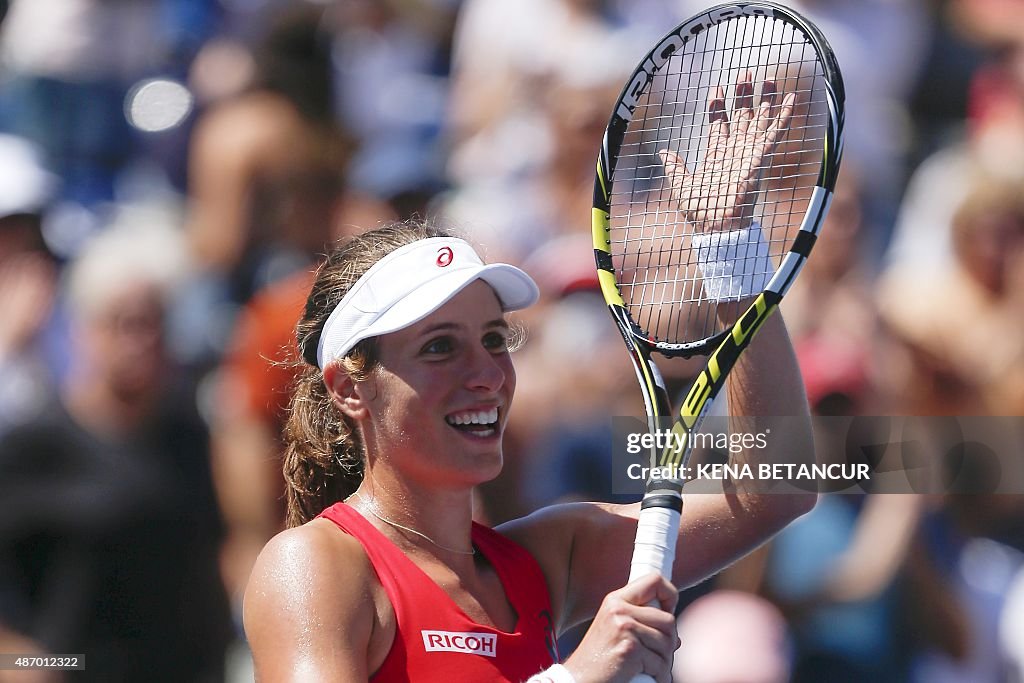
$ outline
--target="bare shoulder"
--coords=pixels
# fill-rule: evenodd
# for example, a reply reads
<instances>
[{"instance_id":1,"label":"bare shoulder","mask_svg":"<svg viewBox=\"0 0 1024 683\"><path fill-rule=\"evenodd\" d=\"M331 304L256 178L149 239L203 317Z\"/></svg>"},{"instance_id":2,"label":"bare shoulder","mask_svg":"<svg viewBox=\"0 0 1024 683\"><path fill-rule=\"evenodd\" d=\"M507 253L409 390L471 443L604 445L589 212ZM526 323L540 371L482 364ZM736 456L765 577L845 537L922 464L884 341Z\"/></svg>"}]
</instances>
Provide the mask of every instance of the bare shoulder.
<instances>
[{"instance_id":1,"label":"bare shoulder","mask_svg":"<svg viewBox=\"0 0 1024 683\"><path fill-rule=\"evenodd\" d=\"M281 532L267 544L257 559L244 597L243 620L260 680L280 681L321 679L366 681L367 677L368 650L376 619L375 587L379 585L372 566L360 543L348 534L342 533L328 520L315 520L305 525Z\"/></svg>"},{"instance_id":2,"label":"bare shoulder","mask_svg":"<svg viewBox=\"0 0 1024 683\"><path fill-rule=\"evenodd\" d=\"M296 587L304 589L314 587L332 591L347 588L338 585L332 579L345 575L351 579L368 572L367 579L372 573L372 567L360 543L354 537L340 532L330 521L320 519L292 529L285 530L271 539L261 552L255 564L245 598L246 605L264 596L270 597L276 592Z\"/></svg>"}]
</instances>

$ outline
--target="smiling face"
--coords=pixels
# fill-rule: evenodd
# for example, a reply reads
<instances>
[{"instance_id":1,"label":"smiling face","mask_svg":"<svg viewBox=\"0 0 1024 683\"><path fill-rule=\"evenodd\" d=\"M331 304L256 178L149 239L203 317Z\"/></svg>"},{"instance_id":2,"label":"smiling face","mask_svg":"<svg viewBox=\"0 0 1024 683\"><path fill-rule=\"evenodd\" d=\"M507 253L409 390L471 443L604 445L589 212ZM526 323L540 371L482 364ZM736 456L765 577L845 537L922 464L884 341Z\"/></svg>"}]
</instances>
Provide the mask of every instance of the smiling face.
<instances>
[{"instance_id":1,"label":"smiling face","mask_svg":"<svg viewBox=\"0 0 1024 683\"><path fill-rule=\"evenodd\" d=\"M472 486L497 477L502 465L502 436L515 387L515 375L508 348L509 329L494 291L484 282L477 280L425 319L405 329L377 338L378 362L366 381L354 382L333 365L325 371L325 377L344 413L360 425L370 468L382 465L399 470L403 477L413 477L422 482L445 486Z\"/></svg>"}]
</instances>

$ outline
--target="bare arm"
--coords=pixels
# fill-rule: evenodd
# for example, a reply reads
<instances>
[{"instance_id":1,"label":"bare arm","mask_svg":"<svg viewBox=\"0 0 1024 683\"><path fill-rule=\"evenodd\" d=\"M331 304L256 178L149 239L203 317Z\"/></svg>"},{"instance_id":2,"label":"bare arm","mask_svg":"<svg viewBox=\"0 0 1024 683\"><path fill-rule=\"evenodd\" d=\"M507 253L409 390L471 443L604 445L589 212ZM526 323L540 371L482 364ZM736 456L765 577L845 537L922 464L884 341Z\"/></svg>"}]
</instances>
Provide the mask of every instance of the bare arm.
<instances>
[{"instance_id":1,"label":"bare arm","mask_svg":"<svg viewBox=\"0 0 1024 683\"><path fill-rule=\"evenodd\" d=\"M529 548L547 573L560 628L566 628L594 616L605 594L626 584L640 506L580 503L552 507L502 526L501 530ZM671 582L680 588L698 583L753 550L814 505L816 494L761 494L736 487L723 492L686 495ZM730 427L734 432L757 431L769 416L790 415L797 426L789 428L784 438L768 440L768 448L735 454L733 461L740 462L762 458L766 461L787 462L814 460L808 409L797 365L781 316L775 315L766 322L726 382L731 411Z\"/></svg>"},{"instance_id":2,"label":"bare arm","mask_svg":"<svg viewBox=\"0 0 1024 683\"><path fill-rule=\"evenodd\" d=\"M331 523L319 521L283 532L270 541L257 560L245 595L243 615L245 630L253 654L257 680L274 683L293 681L322 681L364 683L368 680L368 649L373 628L375 611L371 580L372 568L357 540L321 525Z\"/></svg>"},{"instance_id":3,"label":"bare arm","mask_svg":"<svg viewBox=\"0 0 1024 683\"><path fill-rule=\"evenodd\" d=\"M666 150L661 153L674 198L693 232L703 233L744 228L752 221L761 173L776 144L788 128L795 98L792 93L778 99L774 83L766 82L755 107L752 75L746 72L737 83L734 111L729 117L723 88L716 88L708 103L709 129L708 150L700 165L691 172L680 158ZM563 628L595 615L604 594L626 582L640 507L587 504L553 509L523 521L523 527L513 529L532 548L556 588L553 598ZM773 429L764 449L749 448L729 456L733 463L814 461L809 412L796 357L780 314L769 317L726 379L732 434L758 434ZM729 481L721 492L685 495L672 579L677 586L689 586L715 573L764 542L793 519L814 507L815 493L785 495L761 493ZM552 549L546 539L570 539L563 548ZM735 311L721 310L726 319L735 319ZM787 416L782 422L772 417Z\"/></svg>"}]
</instances>

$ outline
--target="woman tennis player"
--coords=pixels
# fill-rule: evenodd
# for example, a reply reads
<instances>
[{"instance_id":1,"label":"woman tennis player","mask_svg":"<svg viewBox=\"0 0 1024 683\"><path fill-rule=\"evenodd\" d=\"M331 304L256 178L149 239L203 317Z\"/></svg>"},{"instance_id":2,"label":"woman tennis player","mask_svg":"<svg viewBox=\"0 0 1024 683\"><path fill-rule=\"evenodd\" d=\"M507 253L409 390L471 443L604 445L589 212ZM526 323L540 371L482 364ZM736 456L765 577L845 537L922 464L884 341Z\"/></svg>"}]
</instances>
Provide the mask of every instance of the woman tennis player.
<instances>
[{"instance_id":1,"label":"woman tennis player","mask_svg":"<svg viewBox=\"0 0 1024 683\"><path fill-rule=\"evenodd\" d=\"M506 264L484 265L470 245L433 227L402 224L368 232L333 251L320 269L298 328L299 347L308 364L291 404L286 461L290 528L272 539L258 558L245 596L244 622L260 681L441 681L445 683L508 681L596 682L627 681L641 672L667 683L677 639L672 611L679 586L690 586L744 555L812 505L815 496L758 495L736 489L727 494L694 496L686 502L672 583L653 574L625 586L640 506L585 503L554 506L490 530L473 522L473 488L497 476L502 467L502 437L516 384L505 313L534 303L538 289L525 272ZM772 316L728 379L730 412L740 416L808 414L801 379L781 317ZM560 664L554 642L559 633L590 618L593 622L574 654ZM758 453L770 458L774 449L811 454L810 430Z\"/></svg>"}]
</instances>

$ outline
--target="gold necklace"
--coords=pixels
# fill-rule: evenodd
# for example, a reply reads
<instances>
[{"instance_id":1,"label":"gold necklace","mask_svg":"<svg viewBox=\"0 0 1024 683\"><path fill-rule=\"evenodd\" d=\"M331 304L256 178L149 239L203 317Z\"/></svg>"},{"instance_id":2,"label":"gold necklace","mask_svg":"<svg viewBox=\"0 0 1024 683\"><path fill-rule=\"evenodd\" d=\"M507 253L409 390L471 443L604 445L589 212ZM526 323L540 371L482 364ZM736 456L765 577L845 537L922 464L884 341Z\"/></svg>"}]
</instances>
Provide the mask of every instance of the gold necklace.
<instances>
[{"instance_id":1,"label":"gold necklace","mask_svg":"<svg viewBox=\"0 0 1024 683\"><path fill-rule=\"evenodd\" d=\"M440 549L457 554L470 556L474 556L477 552L475 547L468 551L449 547L441 544L437 542L425 534L409 527L398 523L384 516L375 510L375 505L370 501L365 499L357 492L350 497L357 497L365 502L366 511L370 513L375 518L391 526L415 535L427 541Z\"/></svg>"}]
</instances>

